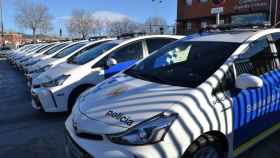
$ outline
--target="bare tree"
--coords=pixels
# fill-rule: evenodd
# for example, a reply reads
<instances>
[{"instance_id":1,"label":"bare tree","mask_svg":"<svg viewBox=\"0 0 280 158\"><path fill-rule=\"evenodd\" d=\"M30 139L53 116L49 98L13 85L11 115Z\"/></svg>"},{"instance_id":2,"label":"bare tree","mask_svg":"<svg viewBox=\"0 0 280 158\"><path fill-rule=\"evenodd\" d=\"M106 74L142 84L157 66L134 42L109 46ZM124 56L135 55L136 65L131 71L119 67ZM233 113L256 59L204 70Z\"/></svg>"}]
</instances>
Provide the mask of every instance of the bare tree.
<instances>
[{"instance_id":1,"label":"bare tree","mask_svg":"<svg viewBox=\"0 0 280 158\"><path fill-rule=\"evenodd\" d=\"M152 34L156 33L160 33L162 28L163 30L163 31L168 29L167 23L165 19L161 17L151 17L146 20L144 26L145 24L145 28L146 32L152 33Z\"/></svg>"},{"instance_id":2,"label":"bare tree","mask_svg":"<svg viewBox=\"0 0 280 158\"><path fill-rule=\"evenodd\" d=\"M96 31L98 21L92 16L91 12L81 9L76 9L72 11L72 15L69 20L67 24L67 28L69 33L73 35L79 36L84 39L88 37L91 34L95 33Z\"/></svg>"},{"instance_id":3,"label":"bare tree","mask_svg":"<svg viewBox=\"0 0 280 158\"><path fill-rule=\"evenodd\" d=\"M32 32L33 38L33 42L37 41L36 40L36 37L37 31L45 32L45 33L51 30L52 28L52 17L50 16L48 8L44 5L40 3L34 3L33 1L25 0L17 0L15 4L16 7L14 8L16 9L15 14L15 18L16 24L20 27L27 29L30 29Z\"/></svg>"},{"instance_id":4,"label":"bare tree","mask_svg":"<svg viewBox=\"0 0 280 158\"><path fill-rule=\"evenodd\" d=\"M118 21L108 22L107 23L108 30L107 30L111 36L118 36L125 33L130 33L142 31L142 25L133 21L128 18L124 18Z\"/></svg>"}]
</instances>

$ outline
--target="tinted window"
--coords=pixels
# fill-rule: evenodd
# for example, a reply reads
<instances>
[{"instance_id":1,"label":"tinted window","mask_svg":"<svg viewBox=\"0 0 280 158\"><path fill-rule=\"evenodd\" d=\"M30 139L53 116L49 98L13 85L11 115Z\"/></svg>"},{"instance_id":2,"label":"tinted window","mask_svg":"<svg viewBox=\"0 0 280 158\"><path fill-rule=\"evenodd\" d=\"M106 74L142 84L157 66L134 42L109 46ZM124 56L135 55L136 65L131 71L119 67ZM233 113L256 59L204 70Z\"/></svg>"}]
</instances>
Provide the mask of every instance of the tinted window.
<instances>
[{"instance_id":1,"label":"tinted window","mask_svg":"<svg viewBox=\"0 0 280 158\"><path fill-rule=\"evenodd\" d=\"M71 57L68 61L68 63L80 65L86 64L88 62L95 59L95 58L99 56L105 52L111 49L117 45L119 44L113 43L105 43L100 45L99 46L86 48L81 51L77 54Z\"/></svg>"},{"instance_id":2,"label":"tinted window","mask_svg":"<svg viewBox=\"0 0 280 158\"><path fill-rule=\"evenodd\" d=\"M38 50L36 53L41 53L46 50L50 48L50 47L54 45L51 44L49 45L48 45Z\"/></svg>"},{"instance_id":3,"label":"tinted window","mask_svg":"<svg viewBox=\"0 0 280 158\"><path fill-rule=\"evenodd\" d=\"M276 68L280 66L279 65L277 54L274 54L271 50L271 48L269 42L266 37L256 41L250 44L248 50L242 55L240 57L235 63L237 72L237 76L243 73L247 73L259 76Z\"/></svg>"},{"instance_id":4,"label":"tinted window","mask_svg":"<svg viewBox=\"0 0 280 158\"><path fill-rule=\"evenodd\" d=\"M278 52L280 53L280 33L275 33L277 34L273 34L272 37L275 44Z\"/></svg>"},{"instance_id":5,"label":"tinted window","mask_svg":"<svg viewBox=\"0 0 280 158\"><path fill-rule=\"evenodd\" d=\"M149 53L152 53L162 47L176 40L174 39L147 39L146 42L147 40L147 45Z\"/></svg>"},{"instance_id":6,"label":"tinted window","mask_svg":"<svg viewBox=\"0 0 280 158\"><path fill-rule=\"evenodd\" d=\"M69 44L65 43L63 44L61 44L54 47L44 53L44 55L50 55L56 52Z\"/></svg>"},{"instance_id":7,"label":"tinted window","mask_svg":"<svg viewBox=\"0 0 280 158\"><path fill-rule=\"evenodd\" d=\"M219 83L217 87L215 88L213 92L214 94L219 92L223 92L234 89L235 87L235 79L233 67L231 66L225 74L221 81Z\"/></svg>"},{"instance_id":8,"label":"tinted window","mask_svg":"<svg viewBox=\"0 0 280 158\"><path fill-rule=\"evenodd\" d=\"M181 40L160 49L157 53L153 54L142 62L136 65L130 69L126 71L127 74L135 77L150 81L179 86L190 87L196 87L210 77L228 58L239 46L239 43L219 42L193 42L185 41Z\"/></svg>"},{"instance_id":9,"label":"tinted window","mask_svg":"<svg viewBox=\"0 0 280 158\"><path fill-rule=\"evenodd\" d=\"M143 58L143 52L142 41L137 42L132 44L127 45L129 46L123 46L125 47L121 48L115 52L113 53L112 53L111 57L117 60L118 63L123 62L131 60L138 60Z\"/></svg>"},{"instance_id":10,"label":"tinted window","mask_svg":"<svg viewBox=\"0 0 280 158\"><path fill-rule=\"evenodd\" d=\"M75 44L69 47L68 47L57 54L52 58L62 58L74 52L80 48L86 45L86 43L78 43L80 44Z\"/></svg>"}]
</instances>

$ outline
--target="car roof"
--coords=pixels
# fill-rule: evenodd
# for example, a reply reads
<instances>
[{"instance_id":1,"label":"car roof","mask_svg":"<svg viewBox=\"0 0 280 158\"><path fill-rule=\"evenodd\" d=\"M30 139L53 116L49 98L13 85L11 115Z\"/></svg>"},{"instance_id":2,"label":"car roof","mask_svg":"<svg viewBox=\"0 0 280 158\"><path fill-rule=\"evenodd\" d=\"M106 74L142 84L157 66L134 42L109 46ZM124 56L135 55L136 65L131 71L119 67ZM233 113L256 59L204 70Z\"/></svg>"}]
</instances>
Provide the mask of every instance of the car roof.
<instances>
[{"instance_id":1,"label":"car roof","mask_svg":"<svg viewBox=\"0 0 280 158\"><path fill-rule=\"evenodd\" d=\"M160 38L169 38L178 39L178 40L183 38L186 36L172 35L143 35L145 36L141 36L127 39L122 39L114 40L107 43L120 44L125 44L139 40L145 39Z\"/></svg>"},{"instance_id":2,"label":"car roof","mask_svg":"<svg viewBox=\"0 0 280 158\"><path fill-rule=\"evenodd\" d=\"M199 34L200 35L195 34L188 36L187 36L182 40L194 41L198 41L217 42L224 42L241 43L253 41L263 36L274 33L280 33L280 29L276 28L272 28L268 29L239 29L227 31L215 32L211 32L209 33L207 32Z\"/></svg>"},{"instance_id":3,"label":"car roof","mask_svg":"<svg viewBox=\"0 0 280 158\"><path fill-rule=\"evenodd\" d=\"M256 31L228 31L230 32L225 32L211 33L202 35L198 37L194 38L191 39L187 37L183 39L190 41L199 41L216 42L225 42L238 43L242 43L249 39L252 36L256 34Z\"/></svg>"}]
</instances>

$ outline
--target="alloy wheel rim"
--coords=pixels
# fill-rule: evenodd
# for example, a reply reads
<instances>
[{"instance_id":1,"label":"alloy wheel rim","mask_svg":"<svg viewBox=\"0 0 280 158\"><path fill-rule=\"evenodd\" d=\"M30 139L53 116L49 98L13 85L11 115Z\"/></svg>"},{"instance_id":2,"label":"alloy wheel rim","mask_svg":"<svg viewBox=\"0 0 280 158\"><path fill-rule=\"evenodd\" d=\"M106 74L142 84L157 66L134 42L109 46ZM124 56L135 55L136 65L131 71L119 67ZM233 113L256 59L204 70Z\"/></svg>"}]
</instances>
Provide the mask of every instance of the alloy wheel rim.
<instances>
[{"instance_id":1,"label":"alloy wheel rim","mask_svg":"<svg viewBox=\"0 0 280 158\"><path fill-rule=\"evenodd\" d=\"M209 146L205 147L199 150L194 156L194 158L219 158L219 154L217 150L213 147L212 146Z\"/></svg>"}]
</instances>

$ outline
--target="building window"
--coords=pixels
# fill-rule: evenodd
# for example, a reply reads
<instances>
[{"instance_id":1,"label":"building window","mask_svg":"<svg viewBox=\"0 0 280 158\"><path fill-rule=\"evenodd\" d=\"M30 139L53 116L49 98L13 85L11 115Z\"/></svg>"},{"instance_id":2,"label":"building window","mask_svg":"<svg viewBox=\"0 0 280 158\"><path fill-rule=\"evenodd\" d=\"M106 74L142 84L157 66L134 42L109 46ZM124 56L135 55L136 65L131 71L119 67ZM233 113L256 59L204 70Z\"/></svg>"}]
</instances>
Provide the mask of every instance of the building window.
<instances>
[{"instance_id":1,"label":"building window","mask_svg":"<svg viewBox=\"0 0 280 158\"><path fill-rule=\"evenodd\" d=\"M206 21L202 21L201 24L201 28L206 28L207 26L207 22Z\"/></svg>"},{"instance_id":2,"label":"building window","mask_svg":"<svg viewBox=\"0 0 280 158\"><path fill-rule=\"evenodd\" d=\"M207 3L209 1L207 0L199 0L200 3Z\"/></svg>"},{"instance_id":3,"label":"building window","mask_svg":"<svg viewBox=\"0 0 280 158\"><path fill-rule=\"evenodd\" d=\"M187 5L187 6L191 6L192 5L192 1L194 0L185 0Z\"/></svg>"},{"instance_id":4,"label":"building window","mask_svg":"<svg viewBox=\"0 0 280 158\"><path fill-rule=\"evenodd\" d=\"M187 30L187 31L191 31L192 29L192 23L191 22L187 22L186 26Z\"/></svg>"},{"instance_id":5,"label":"building window","mask_svg":"<svg viewBox=\"0 0 280 158\"><path fill-rule=\"evenodd\" d=\"M267 15L264 13L252 13L254 14L239 15L235 15L231 17L231 21L233 24L237 24L250 23L250 24L259 23L265 22L267 19Z\"/></svg>"}]
</instances>

